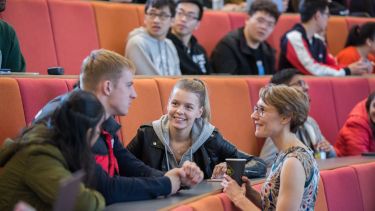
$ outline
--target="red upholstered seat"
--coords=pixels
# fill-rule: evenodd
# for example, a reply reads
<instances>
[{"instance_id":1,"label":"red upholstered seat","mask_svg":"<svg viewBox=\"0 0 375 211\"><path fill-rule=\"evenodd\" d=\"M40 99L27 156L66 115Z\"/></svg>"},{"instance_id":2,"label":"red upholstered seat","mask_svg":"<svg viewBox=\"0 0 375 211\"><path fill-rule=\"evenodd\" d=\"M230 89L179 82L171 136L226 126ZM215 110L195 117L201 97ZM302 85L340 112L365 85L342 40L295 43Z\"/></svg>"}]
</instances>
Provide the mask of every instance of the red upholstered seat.
<instances>
[{"instance_id":1,"label":"red upholstered seat","mask_svg":"<svg viewBox=\"0 0 375 211\"><path fill-rule=\"evenodd\" d=\"M67 79L65 80L69 91L73 90L75 85L79 82L79 81L78 77L77 79Z\"/></svg>"},{"instance_id":2,"label":"red upholstered seat","mask_svg":"<svg viewBox=\"0 0 375 211\"><path fill-rule=\"evenodd\" d=\"M332 82L333 93L335 106L335 110L338 118L338 125L340 129L343 126L347 118L347 116L356 104L367 97L370 92L369 85L366 78L331 78ZM324 109L324 106L320 106L321 109ZM350 84L350 86L347 85Z\"/></svg>"},{"instance_id":3,"label":"red upholstered seat","mask_svg":"<svg viewBox=\"0 0 375 211\"><path fill-rule=\"evenodd\" d=\"M163 113L162 108L159 91L155 79L140 79L134 81L135 89L137 93L137 98L133 101L128 113L128 115L119 117L120 122L122 126L121 131L124 145L128 144L136 134L138 128L143 124L159 119Z\"/></svg>"},{"instance_id":4,"label":"red upholstered seat","mask_svg":"<svg viewBox=\"0 0 375 211\"><path fill-rule=\"evenodd\" d=\"M217 195L220 199L223 205L224 209L224 211L240 211L240 209L235 206L233 202L229 199L225 193L221 193Z\"/></svg>"},{"instance_id":5,"label":"red upholstered seat","mask_svg":"<svg viewBox=\"0 0 375 211\"><path fill-rule=\"evenodd\" d=\"M240 12L231 12L233 13L228 13L229 18L231 26L231 30L235 30L236 29L244 26L247 18L249 16L245 13Z\"/></svg>"},{"instance_id":6,"label":"red upholstered seat","mask_svg":"<svg viewBox=\"0 0 375 211\"><path fill-rule=\"evenodd\" d=\"M138 16L137 7L133 4L105 3L107 2L91 2L94 7L100 47L103 48L114 51L122 55L124 55L127 38L129 32L138 27L141 26Z\"/></svg>"},{"instance_id":7,"label":"red upholstered seat","mask_svg":"<svg viewBox=\"0 0 375 211\"><path fill-rule=\"evenodd\" d=\"M204 47L207 52L208 56L210 56L217 43L229 32L231 31L231 24L228 16L226 13L213 11L206 11L201 21L199 28L194 33L200 43ZM216 29L220 28L220 30Z\"/></svg>"},{"instance_id":8,"label":"red upholstered seat","mask_svg":"<svg viewBox=\"0 0 375 211\"><path fill-rule=\"evenodd\" d=\"M0 78L0 97L1 101L0 106L0 146L1 146L5 138L9 137L12 138L17 136L23 127L24 128L26 126L23 105L22 100L17 81L13 78Z\"/></svg>"},{"instance_id":9,"label":"red upholstered seat","mask_svg":"<svg viewBox=\"0 0 375 211\"><path fill-rule=\"evenodd\" d=\"M310 115L317 121L322 132L329 142L334 143L337 133L339 129L337 116L336 114L335 99L333 94L333 90L330 78L312 77L308 77L304 79L308 84L310 88L309 93L311 101L310 102Z\"/></svg>"},{"instance_id":10,"label":"red upholstered seat","mask_svg":"<svg viewBox=\"0 0 375 211\"><path fill-rule=\"evenodd\" d=\"M88 2L84 2L60 0L56 0L52 1L48 1L53 32L54 39L56 47L57 63L65 69L65 75L77 75L80 73L80 69L83 59L93 50L99 48L99 42L96 27L95 16L92 4Z\"/></svg>"},{"instance_id":11,"label":"red upholstered seat","mask_svg":"<svg viewBox=\"0 0 375 211\"><path fill-rule=\"evenodd\" d=\"M352 167L354 168L358 178L363 201L364 211L374 211L375 209L375 182L374 178L375 174L375 163L369 163L367 164L353 165Z\"/></svg>"},{"instance_id":12,"label":"red upholstered seat","mask_svg":"<svg viewBox=\"0 0 375 211\"><path fill-rule=\"evenodd\" d=\"M19 86L23 104L25 114L25 118L27 125L31 122L39 110L52 99L64 93L68 92L68 88L66 83L64 79L42 78L17 78Z\"/></svg>"},{"instance_id":13,"label":"red upholstered seat","mask_svg":"<svg viewBox=\"0 0 375 211\"><path fill-rule=\"evenodd\" d=\"M339 211L358 211L363 210L362 196L357 176L354 169L351 167L338 168L338 169L323 171L321 173L321 177L323 181L327 203L328 210Z\"/></svg>"},{"instance_id":14,"label":"red upholstered seat","mask_svg":"<svg viewBox=\"0 0 375 211\"><path fill-rule=\"evenodd\" d=\"M26 61L26 68L28 72L37 72L47 74L47 68L49 67L58 65L57 61L54 41L48 7L46 0L14 0L10 1L7 1L7 7L3 14L3 18L15 28L20 44L21 49Z\"/></svg>"},{"instance_id":15,"label":"red upholstered seat","mask_svg":"<svg viewBox=\"0 0 375 211\"><path fill-rule=\"evenodd\" d=\"M224 211L224 207L222 203L220 198L216 195L211 195L198 200L188 204L188 206L192 207L194 211Z\"/></svg>"}]
</instances>

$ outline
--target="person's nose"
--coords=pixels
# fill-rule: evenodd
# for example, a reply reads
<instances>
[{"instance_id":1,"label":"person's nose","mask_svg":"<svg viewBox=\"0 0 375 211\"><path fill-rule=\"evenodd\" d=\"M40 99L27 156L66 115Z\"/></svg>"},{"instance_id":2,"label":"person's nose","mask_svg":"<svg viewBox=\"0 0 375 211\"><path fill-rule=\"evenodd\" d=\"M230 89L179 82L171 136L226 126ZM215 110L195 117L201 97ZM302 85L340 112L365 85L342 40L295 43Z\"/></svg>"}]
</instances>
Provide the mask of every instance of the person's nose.
<instances>
[{"instance_id":1,"label":"person's nose","mask_svg":"<svg viewBox=\"0 0 375 211\"><path fill-rule=\"evenodd\" d=\"M130 97L133 99L137 98L137 94L134 87L132 87L131 93Z\"/></svg>"}]
</instances>

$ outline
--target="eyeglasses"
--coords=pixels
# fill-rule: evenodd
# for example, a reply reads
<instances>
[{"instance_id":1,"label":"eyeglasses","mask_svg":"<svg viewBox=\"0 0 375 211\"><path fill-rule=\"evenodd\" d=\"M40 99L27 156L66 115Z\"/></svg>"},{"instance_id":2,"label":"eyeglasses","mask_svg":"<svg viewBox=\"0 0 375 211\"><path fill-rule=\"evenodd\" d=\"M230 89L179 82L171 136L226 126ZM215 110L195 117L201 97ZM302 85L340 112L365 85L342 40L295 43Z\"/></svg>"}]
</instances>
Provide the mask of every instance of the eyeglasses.
<instances>
[{"instance_id":1,"label":"eyeglasses","mask_svg":"<svg viewBox=\"0 0 375 211\"><path fill-rule=\"evenodd\" d=\"M255 105L253 109L253 111L257 113L259 116L263 117L264 115L265 110L264 107Z\"/></svg>"},{"instance_id":2,"label":"eyeglasses","mask_svg":"<svg viewBox=\"0 0 375 211\"><path fill-rule=\"evenodd\" d=\"M260 24L264 24L268 27L273 27L275 26L275 22L273 21L268 21L265 19L261 17L259 17L255 19L257 23L258 22Z\"/></svg>"},{"instance_id":3,"label":"eyeglasses","mask_svg":"<svg viewBox=\"0 0 375 211\"><path fill-rule=\"evenodd\" d=\"M157 14L159 13L148 12L150 13L146 13L147 16L153 20L157 17L162 21L166 20L172 17L171 16L170 14L163 13Z\"/></svg>"},{"instance_id":4,"label":"eyeglasses","mask_svg":"<svg viewBox=\"0 0 375 211\"><path fill-rule=\"evenodd\" d=\"M198 17L195 15L191 13L186 13L182 11L177 11L176 14L176 18L183 19L181 18L185 17L187 21L198 20Z\"/></svg>"}]
</instances>

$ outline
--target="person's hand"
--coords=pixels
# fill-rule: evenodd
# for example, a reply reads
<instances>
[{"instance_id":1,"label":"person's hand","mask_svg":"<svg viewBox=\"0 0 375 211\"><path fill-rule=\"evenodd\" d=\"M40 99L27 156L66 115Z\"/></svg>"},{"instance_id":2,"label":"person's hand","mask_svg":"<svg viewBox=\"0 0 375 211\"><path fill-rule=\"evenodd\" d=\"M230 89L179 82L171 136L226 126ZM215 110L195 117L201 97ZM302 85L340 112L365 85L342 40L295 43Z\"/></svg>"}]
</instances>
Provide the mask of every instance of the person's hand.
<instances>
[{"instance_id":1,"label":"person's hand","mask_svg":"<svg viewBox=\"0 0 375 211\"><path fill-rule=\"evenodd\" d=\"M203 180L204 176L203 172L201 170L194 162L186 161L183 163L182 170L183 170L185 174L180 178L181 180L182 185L188 186L191 187L199 183Z\"/></svg>"},{"instance_id":2,"label":"person's hand","mask_svg":"<svg viewBox=\"0 0 375 211\"><path fill-rule=\"evenodd\" d=\"M323 140L316 145L316 150L319 151L330 152L332 150L332 146L328 141L324 140Z\"/></svg>"},{"instance_id":3,"label":"person's hand","mask_svg":"<svg viewBox=\"0 0 375 211\"><path fill-rule=\"evenodd\" d=\"M360 75L367 74L369 71L369 65L368 63L363 61L364 60L360 60L358 61L353 63L348 66L348 67L350 70L352 75Z\"/></svg>"},{"instance_id":4,"label":"person's hand","mask_svg":"<svg viewBox=\"0 0 375 211\"><path fill-rule=\"evenodd\" d=\"M222 163L217 164L214 168L211 179L219 179L223 178L223 177L227 170L227 167L226 162L222 162Z\"/></svg>"},{"instance_id":5,"label":"person's hand","mask_svg":"<svg viewBox=\"0 0 375 211\"><path fill-rule=\"evenodd\" d=\"M181 183L181 179L179 179L183 176L185 176L185 172L181 169L183 168L175 168L165 173L165 177L166 176L170 179L172 188L171 187L171 191L170 195L174 194L180 189Z\"/></svg>"},{"instance_id":6,"label":"person's hand","mask_svg":"<svg viewBox=\"0 0 375 211\"><path fill-rule=\"evenodd\" d=\"M233 201L237 201L236 200L240 195L244 196L246 192L246 183L243 183L241 187L239 186L235 180L234 180L229 176L225 174L224 176L224 180L221 182L222 188L223 186L223 191L228 197L230 199Z\"/></svg>"}]
</instances>

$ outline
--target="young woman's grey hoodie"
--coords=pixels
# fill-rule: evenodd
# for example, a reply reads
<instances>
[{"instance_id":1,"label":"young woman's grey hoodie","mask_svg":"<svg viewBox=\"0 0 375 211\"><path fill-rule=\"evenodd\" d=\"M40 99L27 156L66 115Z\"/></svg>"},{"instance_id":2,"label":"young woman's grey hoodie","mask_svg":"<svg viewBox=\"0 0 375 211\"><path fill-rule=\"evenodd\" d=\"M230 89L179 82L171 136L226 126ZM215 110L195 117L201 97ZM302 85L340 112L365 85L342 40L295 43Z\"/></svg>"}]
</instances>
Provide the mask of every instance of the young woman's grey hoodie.
<instances>
[{"instance_id":1,"label":"young woman's grey hoodie","mask_svg":"<svg viewBox=\"0 0 375 211\"><path fill-rule=\"evenodd\" d=\"M129 33L128 39L125 51L125 56L135 63L136 69L135 75L181 75L179 63L179 59L177 51L172 41L166 38L163 40L159 40L150 36L144 27L140 27L135 29Z\"/></svg>"},{"instance_id":2,"label":"young woman's grey hoodie","mask_svg":"<svg viewBox=\"0 0 375 211\"><path fill-rule=\"evenodd\" d=\"M192 145L183 155L179 163L178 164L173 153L169 145L170 138L169 135L169 124L168 115L163 115L160 119L152 122L153 128L156 134L163 144L165 148L166 153L163 162L167 164L166 169L162 169L167 171L174 168L179 167L186 161L192 161L194 162L193 158L193 154L205 143L213 132L215 128L213 125L206 121L201 118L195 120L194 124L193 124L191 133L192 139Z\"/></svg>"}]
</instances>

